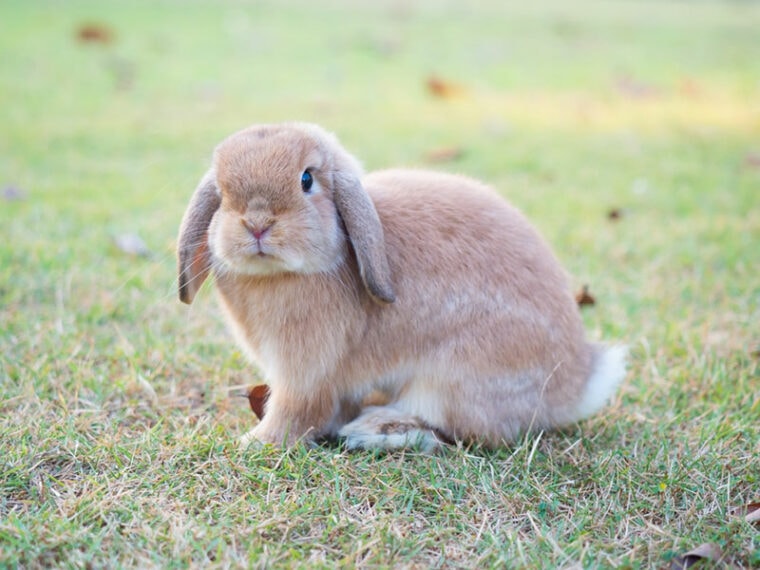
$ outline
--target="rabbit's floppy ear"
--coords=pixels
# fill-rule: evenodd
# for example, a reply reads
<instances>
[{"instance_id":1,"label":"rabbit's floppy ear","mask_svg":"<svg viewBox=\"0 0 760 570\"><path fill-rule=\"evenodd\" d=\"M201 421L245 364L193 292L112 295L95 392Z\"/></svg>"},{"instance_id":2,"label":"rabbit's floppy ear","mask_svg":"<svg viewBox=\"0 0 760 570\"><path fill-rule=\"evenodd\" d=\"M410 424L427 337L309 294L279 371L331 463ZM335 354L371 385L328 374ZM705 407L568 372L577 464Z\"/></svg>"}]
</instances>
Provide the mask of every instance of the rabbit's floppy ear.
<instances>
[{"instance_id":1,"label":"rabbit's floppy ear","mask_svg":"<svg viewBox=\"0 0 760 570\"><path fill-rule=\"evenodd\" d=\"M386 253L383 229L375 207L370 197L364 189L357 175L339 171L334 174L334 199L338 212L343 220L350 241L356 254L361 278L370 296L377 302L383 304L395 302L395 296Z\"/></svg>"},{"instance_id":2,"label":"rabbit's floppy ear","mask_svg":"<svg viewBox=\"0 0 760 570\"><path fill-rule=\"evenodd\" d=\"M178 241L178 281L179 297L182 302L190 304L209 273L211 264L208 246L208 229L213 216L220 206L221 198L216 183L216 175L213 167L203 177L193 195L181 223Z\"/></svg>"}]
</instances>

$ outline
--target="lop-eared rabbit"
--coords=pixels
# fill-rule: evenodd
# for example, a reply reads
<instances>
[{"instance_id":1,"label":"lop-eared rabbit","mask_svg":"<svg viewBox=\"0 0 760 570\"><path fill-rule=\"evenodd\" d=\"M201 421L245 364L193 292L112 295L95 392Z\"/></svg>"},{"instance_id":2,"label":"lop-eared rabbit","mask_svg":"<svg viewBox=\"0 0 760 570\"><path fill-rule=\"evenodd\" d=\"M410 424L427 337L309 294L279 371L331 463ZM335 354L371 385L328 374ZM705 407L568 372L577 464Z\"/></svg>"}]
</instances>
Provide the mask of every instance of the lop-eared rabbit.
<instances>
[{"instance_id":1,"label":"lop-eared rabbit","mask_svg":"<svg viewBox=\"0 0 760 570\"><path fill-rule=\"evenodd\" d=\"M528 219L486 185L466 177L418 170L386 170L364 175L358 161L341 146L336 137L314 124L255 125L230 136L216 148L212 165L197 187L182 221L178 244L180 300L190 304L209 273L213 273L224 315L239 344L264 374L270 390L264 417L242 441L288 445L334 435L344 438L349 449L415 447L428 451L453 440L499 447L528 430L543 430L572 423L600 409L612 395L625 373L625 348L588 343L564 270ZM384 395L380 405L363 405L370 393Z\"/></svg>"}]
</instances>

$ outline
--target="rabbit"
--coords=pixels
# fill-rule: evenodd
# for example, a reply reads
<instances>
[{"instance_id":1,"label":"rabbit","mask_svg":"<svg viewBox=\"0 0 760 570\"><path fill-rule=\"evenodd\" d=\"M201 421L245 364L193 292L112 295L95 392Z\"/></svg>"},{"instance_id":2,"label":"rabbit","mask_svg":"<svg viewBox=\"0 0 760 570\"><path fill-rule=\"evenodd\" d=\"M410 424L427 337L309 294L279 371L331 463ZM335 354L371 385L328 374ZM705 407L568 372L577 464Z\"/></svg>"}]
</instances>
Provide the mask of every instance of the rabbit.
<instances>
[{"instance_id":1,"label":"rabbit","mask_svg":"<svg viewBox=\"0 0 760 570\"><path fill-rule=\"evenodd\" d=\"M358 161L342 147L335 135L312 123L254 125L228 137L216 147L211 166L196 189L182 220L178 241L179 298L189 305L209 273L213 274L222 310L236 341L264 374L270 390L263 419L241 442L290 446L329 437L342 437L349 449L415 448L428 452L453 442L499 447L528 431L550 429L578 421L605 406L626 372L626 347L588 343L567 276L547 244L522 213L485 184L463 176L419 170L392 169L364 175ZM365 396L379 392L385 397L363 407Z\"/></svg>"}]
</instances>

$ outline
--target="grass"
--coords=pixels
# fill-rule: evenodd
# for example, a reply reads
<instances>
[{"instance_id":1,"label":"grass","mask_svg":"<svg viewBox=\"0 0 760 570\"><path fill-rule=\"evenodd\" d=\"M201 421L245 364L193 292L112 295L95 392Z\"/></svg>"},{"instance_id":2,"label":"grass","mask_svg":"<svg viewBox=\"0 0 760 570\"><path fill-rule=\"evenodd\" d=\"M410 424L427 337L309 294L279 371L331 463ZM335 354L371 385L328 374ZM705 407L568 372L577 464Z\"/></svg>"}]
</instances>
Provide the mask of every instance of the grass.
<instances>
[{"instance_id":1,"label":"grass","mask_svg":"<svg viewBox=\"0 0 760 570\"><path fill-rule=\"evenodd\" d=\"M473 6L455 2L201 2L74 2L7 2L0 4L0 186L20 189L26 199L0 202L0 567L571 567L665 568L674 557L704 542L718 542L733 563L760 567L759 530L729 513L730 507L760 500L759 308L760 162L760 5L747 2L534 2L520 8L493 0ZM462 159L432 166L488 180L528 214L554 246L578 287L587 282L598 303L583 312L591 338L622 339L632 346L631 370L619 396L603 414L559 433L535 434L497 452L463 448L440 455L347 453L339 447L238 452L234 440L254 422L244 400L234 395L257 375L225 332L209 286L189 310L176 301L173 246L180 215L216 141L248 123L295 119L316 121L335 131L369 168L424 164L428 151L449 147L462 148ZM114 235L138 233L154 253L149 259L128 256L113 245ZM75 40L77 27L90 21L113 31L112 42L84 44ZM424 86L433 74L456 85L457 96L438 100ZM616 223L606 217L612 207L624 213Z\"/></svg>"}]
</instances>

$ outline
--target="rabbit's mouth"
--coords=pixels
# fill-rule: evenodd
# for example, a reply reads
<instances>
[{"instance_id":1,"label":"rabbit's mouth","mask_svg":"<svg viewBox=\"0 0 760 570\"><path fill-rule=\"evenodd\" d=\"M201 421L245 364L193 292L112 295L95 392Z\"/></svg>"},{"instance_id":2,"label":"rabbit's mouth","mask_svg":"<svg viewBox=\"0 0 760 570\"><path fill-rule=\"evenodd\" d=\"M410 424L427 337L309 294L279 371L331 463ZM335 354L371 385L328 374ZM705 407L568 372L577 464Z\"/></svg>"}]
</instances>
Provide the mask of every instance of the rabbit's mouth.
<instances>
[{"instance_id":1,"label":"rabbit's mouth","mask_svg":"<svg viewBox=\"0 0 760 570\"><path fill-rule=\"evenodd\" d=\"M244 257L254 262L260 259L266 259L273 260L278 257L272 252L272 248L257 240L257 242L248 244L248 246L244 248L243 253Z\"/></svg>"},{"instance_id":2,"label":"rabbit's mouth","mask_svg":"<svg viewBox=\"0 0 760 570\"><path fill-rule=\"evenodd\" d=\"M249 251L245 252L244 258L247 263L254 264L265 262L270 263L280 261L280 258L271 251L260 246L250 248Z\"/></svg>"},{"instance_id":3,"label":"rabbit's mouth","mask_svg":"<svg viewBox=\"0 0 760 570\"><path fill-rule=\"evenodd\" d=\"M251 263L262 263L260 262L272 263L279 262L280 258L271 253L259 250L256 254L251 255L250 260Z\"/></svg>"}]
</instances>

